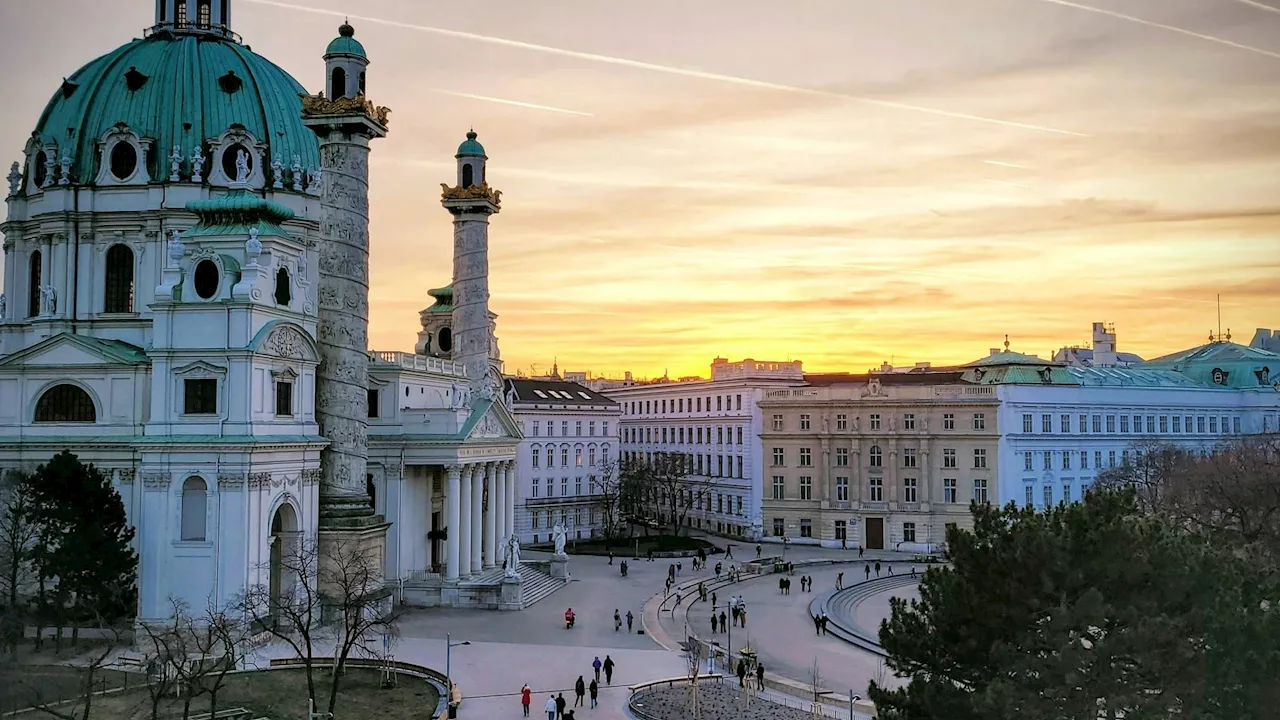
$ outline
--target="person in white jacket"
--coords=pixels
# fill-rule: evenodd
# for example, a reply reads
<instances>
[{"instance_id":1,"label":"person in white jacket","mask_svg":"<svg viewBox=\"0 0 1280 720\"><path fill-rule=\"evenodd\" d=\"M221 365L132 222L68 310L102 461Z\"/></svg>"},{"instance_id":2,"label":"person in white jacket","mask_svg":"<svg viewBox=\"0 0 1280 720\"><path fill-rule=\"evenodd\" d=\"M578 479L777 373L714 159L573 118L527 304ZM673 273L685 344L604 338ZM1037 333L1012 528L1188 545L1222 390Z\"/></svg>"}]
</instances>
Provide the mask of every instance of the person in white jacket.
<instances>
[{"instance_id":1,"label":"person in white jacket","mask_svg":"<svg viewBox=\"0 0 1280 720\"><path fill-rule=\"evenodd\" d=\"M547 713L548 720L555 720L556 716L557 708L556 700L554 695L549 697L544 709Z\"/></svg>"}]
</instances>

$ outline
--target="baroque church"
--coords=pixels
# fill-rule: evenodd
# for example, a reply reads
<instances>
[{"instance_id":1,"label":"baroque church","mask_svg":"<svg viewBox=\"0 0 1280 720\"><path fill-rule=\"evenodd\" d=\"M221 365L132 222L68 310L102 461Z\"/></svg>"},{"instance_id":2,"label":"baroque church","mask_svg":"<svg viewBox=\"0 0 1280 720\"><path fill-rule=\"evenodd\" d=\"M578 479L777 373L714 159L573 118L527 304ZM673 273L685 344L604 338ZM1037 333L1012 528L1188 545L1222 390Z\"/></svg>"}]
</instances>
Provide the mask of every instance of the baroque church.
<instances>
[{"instance_id":1,"label":"baroque church","mask_svg":"<svg viewBox=\"0 0 1280 720\"><path fill-rule=\"evenodd\" d=\"M8 177L0 321L0 470L29 470L67 448L110 475L138 532L140 622L162 619L173 597L198 608L229 604L250 586L282 591L281 555L300 541L355 541L381 556L386 585L402 603L520 609L551 580L525 564L503 571L515 525L517 428L501 392L501 365L488 289L488 224L502 200L485 179L486 154L473 131L457 150L457 177L443 186L441 203L455 225L452 283L431 293L435 304L423 311L416 352L370 351L367 346L369 253L379 251L368 235L368 158L374 142L388 132L389 111L366 100L367 53L347 23L324 51L325 89L313 95L281 68L249 49L232 29L232 0L155 0L154 24L138 38L86 64L57 87Z\"/></svg>"}]
</instances>

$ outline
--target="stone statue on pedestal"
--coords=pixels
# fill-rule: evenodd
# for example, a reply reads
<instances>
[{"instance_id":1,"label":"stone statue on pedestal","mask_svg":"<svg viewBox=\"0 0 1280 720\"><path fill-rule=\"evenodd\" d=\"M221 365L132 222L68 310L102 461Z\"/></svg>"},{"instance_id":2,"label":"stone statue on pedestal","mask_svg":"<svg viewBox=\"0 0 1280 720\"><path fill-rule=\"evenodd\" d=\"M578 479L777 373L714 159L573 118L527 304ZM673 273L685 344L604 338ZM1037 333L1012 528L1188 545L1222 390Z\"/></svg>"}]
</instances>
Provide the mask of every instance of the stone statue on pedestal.
<instances>
[{"instance_id":1,"label":"stone statue on pedestal","mask_svg":"<svg viewBox=\"0 0 1280 720\"><path fill-rule=\"evenodd\" d=\"M554 527L553 531L554 545L554 554L561 556L565 555L565 547L567 536L567 532L563 524L557 523Z\"/></svg>"},{"instance_id":2,"label":"stone statue on pedestal","mask_svg":"<svg viewBox=\"0 0 1280 720\"><path fill-rule=\"evenodd\" d=\"M510 578L519 578L518 570L520 562L520 544L518 539L513 533L508 539L506 543L506 556L504 561L505 573L505 577Z\"/></svg>"}]
</instances>

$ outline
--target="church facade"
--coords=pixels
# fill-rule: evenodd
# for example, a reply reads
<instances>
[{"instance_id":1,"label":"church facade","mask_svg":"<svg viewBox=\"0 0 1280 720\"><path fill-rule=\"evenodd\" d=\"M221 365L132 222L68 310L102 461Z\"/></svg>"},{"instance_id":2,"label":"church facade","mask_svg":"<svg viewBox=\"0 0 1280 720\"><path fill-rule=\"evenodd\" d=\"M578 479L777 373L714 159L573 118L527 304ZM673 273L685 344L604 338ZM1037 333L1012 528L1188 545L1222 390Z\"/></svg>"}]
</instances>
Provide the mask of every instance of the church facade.
<instances>
[{"instance_id":1,"label":"church facade","mask_svg":"<svg viewBox=\"0 0 1280 720\"><path fill-rule=\"evenodd\" d=\"M281 588L280 553L298 541L356 541L382 556L386 582L406 602L517 608L519 578L500 579L506 539L514 532L515 468L520 431L504 403L493 314L488 309L488 218L500 210L500 194L485 183L485 155L473 132L459 149L457 178L443 185L442 204L455 225L451 294L459 303L432 317L449 341L449 354L371 351L367 347L369 233L368 160L373 142L387 133L388 111L366 99L368 56L348 24L324 51L326 88L313 96L283 70L250 50L231 29L231 0L156 0L155 22L144 35L83 66L58 87L7 179L3 292L0 296L0 470L29 470L67 448L110 475L138 532L140 621L161 619L174 597L201 609L209 601L226 607L250 586Z\"/></svg>"}]
</instances>

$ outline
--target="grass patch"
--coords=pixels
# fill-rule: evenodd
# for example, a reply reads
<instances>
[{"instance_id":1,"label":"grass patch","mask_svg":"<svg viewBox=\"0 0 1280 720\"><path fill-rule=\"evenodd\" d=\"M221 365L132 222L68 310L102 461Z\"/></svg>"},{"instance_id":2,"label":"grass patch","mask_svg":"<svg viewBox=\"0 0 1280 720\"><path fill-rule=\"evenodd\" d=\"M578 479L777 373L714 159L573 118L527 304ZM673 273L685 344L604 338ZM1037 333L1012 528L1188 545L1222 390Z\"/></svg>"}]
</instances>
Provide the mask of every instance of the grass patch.
<instances>
[{"instance_id":1,"label":"grass patch","mask_svg":"<svg viewBox=\"0 0 1280 720\"><path fill-rule=\"evenodd\" d=\"M396 688L383 689L380 684L381 674L376 670L359 668L349 670L341 681L334 718L376 718L380 720L420 720L434 713L439 697L433 685L422 679L400 674ZM218 692L218 711L240 707L251 712L245 720L264 717L274 720L307 720L308 706L306 676L300 668L228 674L224 687ZM92 720L150 720L151 700L146 688L137 688L93 698ZM168 696L161 701L159 715L167 720L180 719L185 699ZM327 670L317 669L315 673L319 711L327 708L330 675ZM210 712L209 695L203 694L192 699L191 715ZM141 675L133 675L135 682Z\"/></svg>"}]
</instances>

